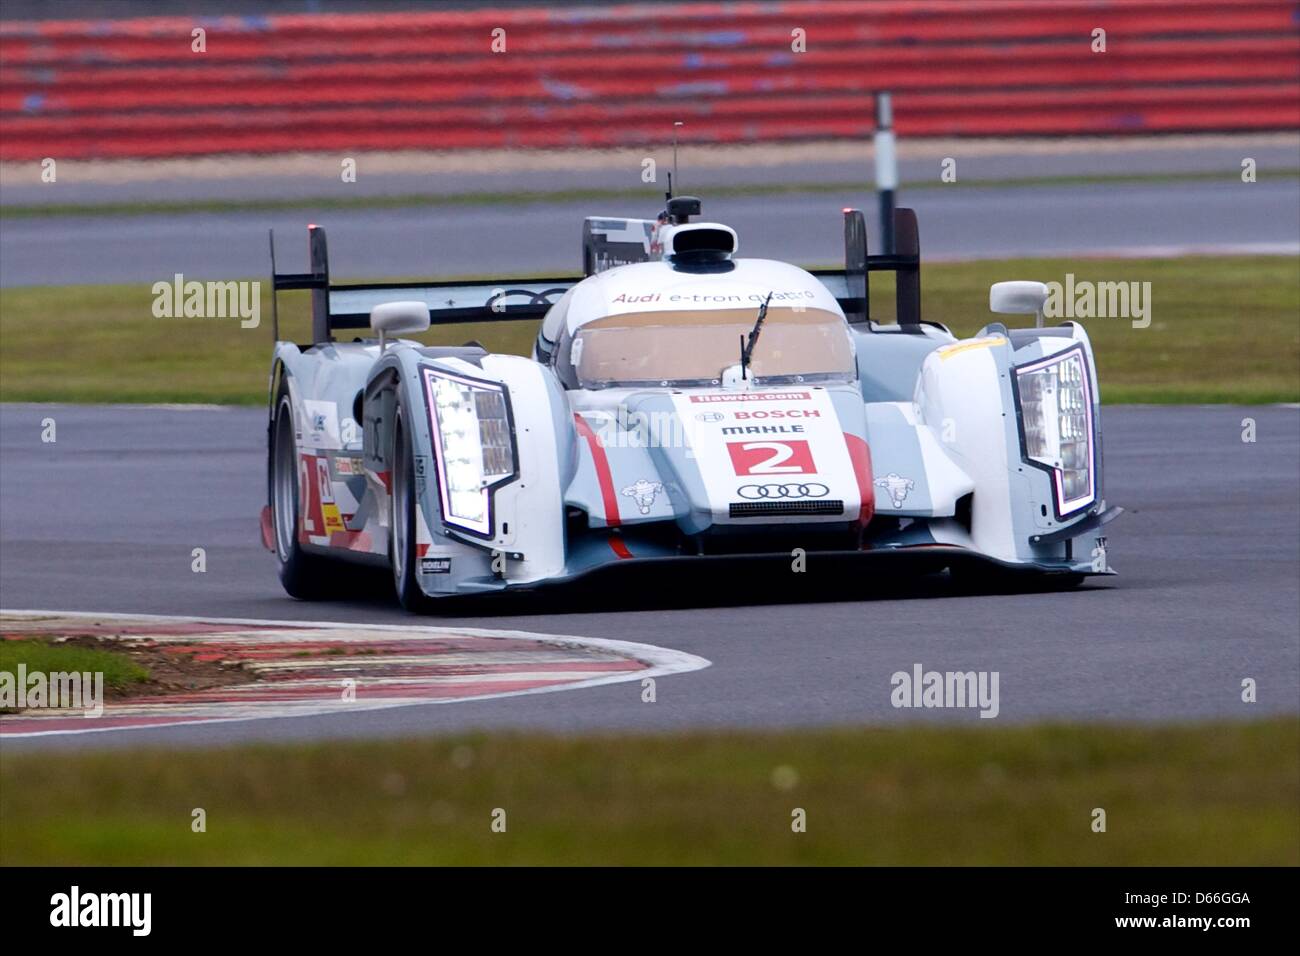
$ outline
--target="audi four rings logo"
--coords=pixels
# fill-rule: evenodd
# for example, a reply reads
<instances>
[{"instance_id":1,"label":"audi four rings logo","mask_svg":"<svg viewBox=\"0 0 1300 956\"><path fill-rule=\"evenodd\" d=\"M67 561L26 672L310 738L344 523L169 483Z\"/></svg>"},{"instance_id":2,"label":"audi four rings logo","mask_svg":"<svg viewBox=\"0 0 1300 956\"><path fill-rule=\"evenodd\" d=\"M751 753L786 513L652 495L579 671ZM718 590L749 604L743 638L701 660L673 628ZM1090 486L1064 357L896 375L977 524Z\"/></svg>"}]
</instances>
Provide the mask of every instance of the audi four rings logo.
<instances>
[{"instance_id":1,"label":"audi four rings logo","mask_svg":"<svg viewBox=\"0 0 1300 956\"><path fill-rule=\"evenodd\" d=\"M740 497L749 500L816 498L824 497L830 491L825 485L818 483L792 483L774 484L752 484L741 486L737 492Z\"/></svg>"}]
</instances>

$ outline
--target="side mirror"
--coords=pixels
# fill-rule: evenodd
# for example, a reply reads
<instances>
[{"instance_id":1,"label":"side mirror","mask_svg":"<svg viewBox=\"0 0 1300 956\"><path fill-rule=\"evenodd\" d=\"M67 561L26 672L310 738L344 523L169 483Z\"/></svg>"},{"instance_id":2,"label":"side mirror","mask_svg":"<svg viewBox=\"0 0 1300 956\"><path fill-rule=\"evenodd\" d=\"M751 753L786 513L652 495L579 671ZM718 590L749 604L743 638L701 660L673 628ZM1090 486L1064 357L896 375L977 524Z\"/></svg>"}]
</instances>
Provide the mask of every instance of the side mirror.
<instances>
[{"instance_id":1,"label":"side mirror","mask_svg":"<svg viewBox=\"0 0 1300 956\"><path fill-rule=\"evenodd\" d=\"M1036 316L1036 327L1042 327L1043 311L1048 295L1048 288L1044 283L1032 281L1005 281L992 284L990 288L989 301L990 311L1005 314L1031 314Z\"/></svg>"},{"instance_id":2,"label":"side mirror","mask_svg":"<svg viewBox=\"0 0 1300 956\"><path fill-rule=\"evenodd\" d=\"M431 323L429 306L421 301L395 301L378 304L372 308L370 314L371 328L378 333L382 348L385 338L418 333L428 330Z\"/></svg>"}]
</instances>

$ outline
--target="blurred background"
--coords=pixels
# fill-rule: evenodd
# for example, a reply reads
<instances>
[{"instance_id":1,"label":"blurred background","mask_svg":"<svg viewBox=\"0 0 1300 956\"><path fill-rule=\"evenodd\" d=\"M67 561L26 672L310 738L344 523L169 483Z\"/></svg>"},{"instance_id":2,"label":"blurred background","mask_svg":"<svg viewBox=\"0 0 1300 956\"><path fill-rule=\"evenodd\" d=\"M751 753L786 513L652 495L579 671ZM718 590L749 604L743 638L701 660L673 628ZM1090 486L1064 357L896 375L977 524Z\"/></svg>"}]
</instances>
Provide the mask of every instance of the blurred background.
<instances>
[{"instance_id":1,"label":"blurred background","mask_svg":"<svg viewBox=\"0 0 1300 956\"><path fill-rule=\"evenodd\" d=\"M301 267L306 223L326 225L337 279L563 274L578 270L581 220L590 215L654 217L675 165L677 192L702 196L705 216L736 227L742 254L827 266L843 258L841 208L866 209L872 249L879 250L876 94L891 94L898 202L919 212L928 315L970 332L986 323L987 282L1008 276L1060 281L1087 256L1095 279L1156 280L1157 324L1181 322L1161 376L1112 322L1093 331L1117 395L1133 400L1297 395L1289 368L1261 378L1268 337L1219 339L1223 312L1248 306L1258 328L1292 343L1300 240L1300 0L822 0L754 3L362 2L355 0L100 0L7 0L0 23L0 276L6 309L5 395L57 398L45 359L91 316L113 352L138 367L152 317L139 307L140 285L178 274L207 278L265 278L269 266L267 228L275 228L282 269ZM198 390L144 366L133 377L139 396L255 401L262 387L260 342L199 325L186 334L216 366ZM527 351L532 328L466 330L498 349ZM1203 375L1203 355L1237 355ZM888 317L892 300L882 289L873 314ZM105 377L105 394L122 395L117 375Z\"/></svg>"},{"instance_id":2,"label":"blurred background","mask_svg":"<svg viewBox=\"0 0 1300 956\"><path fill-rule=\"evenodd\" d=\"M684 143L763 143L868 137L873 129L871 91L891 89L898 100L897 128L901 137L1132 135L1177 132L1288 130L1300 125L1300 41L1295 0L1127 0L1116 2L986 0L590 5L567 3L378 3L278 0L223 4L167 3L10 0L4 6L2 100L5 160L186 156L297 151L425 150L642 146L662 143L674 120L684 121ZM204 51L191 50L194 28L206 31Z\"/></svg>"},{"instance_id":3,"label":"blurred background","mask_svg":"<svg viewBox=\"0 0 1300 956\"><path fill-rule=\"evenodd\" d=\"M681 142L679 188L704 195L707 213L740 227L747 252L821 263L839 256L838 229L807 214L871 202L875 92L892 93L902 201L920 209L927 256L944 258L1202 249L1277 252L1300 248L1300 227L1274 215L1279 200L1289 202L1300 163L1300 7L1296 0L835 0L831 2L625 4L243 0L215 5L187 0L9 0L0 23L0 202L12 220L0 285L60 282L69 259L87 282L139 281L170 270L261 273L266 225L297 229L311 218L350 226L336 238L340 267L356 275L464 274L483 270L482 251L492 247L518 271L572 269L574 250L535 237L593 213L652 215L666 184L674 134ZM115 229L104 217L213 213L204 243L166 219L148 231ZM32 217L97 214L98 225L58 239ZM1248 157L1270 183L1250 194L1228 192Z\"/></svg>"}]
</instances>

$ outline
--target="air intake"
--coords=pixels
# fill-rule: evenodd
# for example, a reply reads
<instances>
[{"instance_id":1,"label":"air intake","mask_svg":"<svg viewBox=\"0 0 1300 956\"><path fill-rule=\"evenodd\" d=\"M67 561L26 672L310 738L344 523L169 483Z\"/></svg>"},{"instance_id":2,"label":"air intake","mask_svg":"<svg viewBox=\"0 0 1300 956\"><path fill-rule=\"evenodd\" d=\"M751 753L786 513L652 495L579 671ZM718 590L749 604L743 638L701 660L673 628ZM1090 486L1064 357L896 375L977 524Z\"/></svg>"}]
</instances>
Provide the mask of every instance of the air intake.
<instances>
[{"instance_id":1,"label":"air intake","mask_svg":"<svg viewBox=\"0 0 1300 956\"><path fill-rule=\"evenodd\" d=\"M735 231L724 225L713 223L689 223L684 225L663 227L667 235L661 235L664 246L664 255L676 258L709 257L726 258L736 253L737 237Z\"/></svg>"},{"instance_id":2,"label":"air intake","mask_svg":"<svg viewBox=\"0 0 1300 956\"><path fill-rule=\"evenodd\" d=\"M734 502L729 504L729 515L733 518L756 518L780 516L811 515L839 516L843 514L844 504L842 500L810 500L808 501L784 501Z\"/></svg>"}]
</instances>

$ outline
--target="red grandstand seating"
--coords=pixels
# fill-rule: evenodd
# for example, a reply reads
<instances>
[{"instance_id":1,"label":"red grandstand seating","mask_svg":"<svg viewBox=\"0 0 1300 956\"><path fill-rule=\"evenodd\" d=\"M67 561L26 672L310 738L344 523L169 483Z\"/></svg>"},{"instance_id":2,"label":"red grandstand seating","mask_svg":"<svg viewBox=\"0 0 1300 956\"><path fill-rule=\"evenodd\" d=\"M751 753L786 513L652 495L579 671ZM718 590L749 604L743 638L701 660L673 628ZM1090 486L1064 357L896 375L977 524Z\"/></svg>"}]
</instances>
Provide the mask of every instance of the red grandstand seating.
<instances>
[{"instance_id":1,"label":"red grandstand seating","mask_svg":"<svg viewBox=\"0 0 1300 956\"><path fill-rule=\"evenodd\" d=\"M683 141L737 142L861 136L872 131L871 91L893 90L898 133L908 136L1056 135L1300 128L1300 0L849 0L845 2L699 4L252 17L168 18L0 23L0 158L169 156L259 152L639 145L663 141L673 119L684 119ZM191 53L191 30L205 28L207 52ZM492 30L505 29L506 53L491 52ZM1106 30L1106 53L1092 52L1092 31ZM805 30L806 52L791 52L793 30Z\"/></svg>"}]
</instances>

